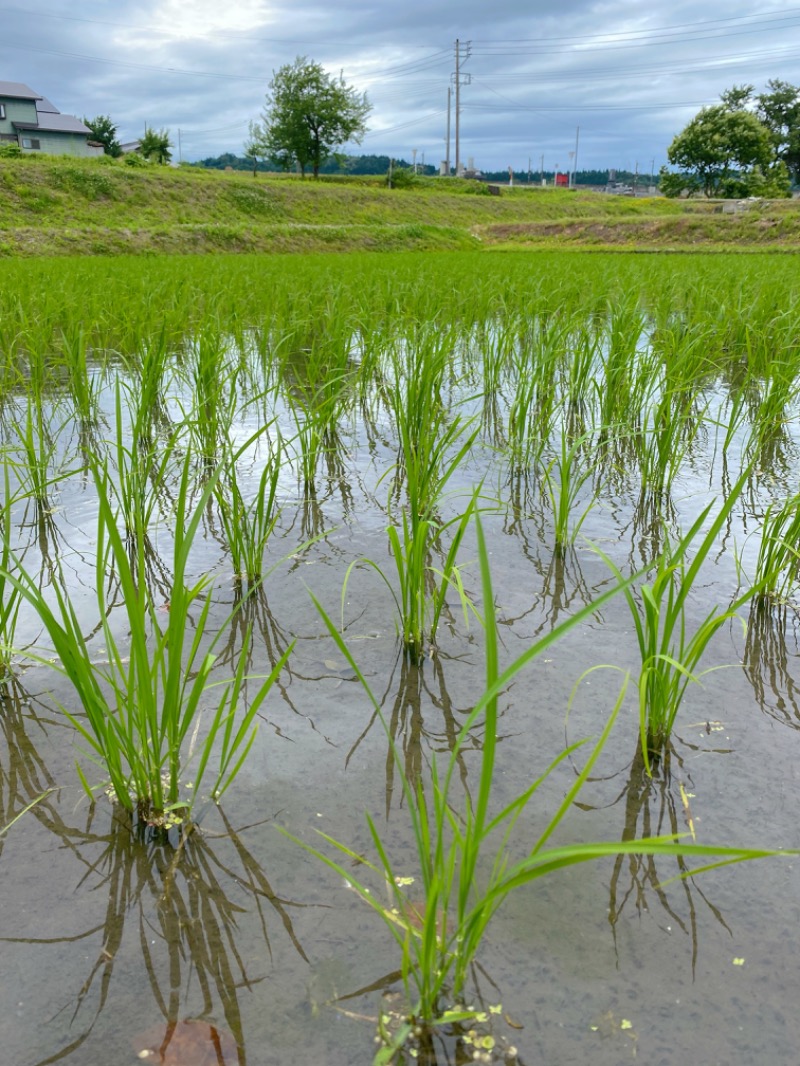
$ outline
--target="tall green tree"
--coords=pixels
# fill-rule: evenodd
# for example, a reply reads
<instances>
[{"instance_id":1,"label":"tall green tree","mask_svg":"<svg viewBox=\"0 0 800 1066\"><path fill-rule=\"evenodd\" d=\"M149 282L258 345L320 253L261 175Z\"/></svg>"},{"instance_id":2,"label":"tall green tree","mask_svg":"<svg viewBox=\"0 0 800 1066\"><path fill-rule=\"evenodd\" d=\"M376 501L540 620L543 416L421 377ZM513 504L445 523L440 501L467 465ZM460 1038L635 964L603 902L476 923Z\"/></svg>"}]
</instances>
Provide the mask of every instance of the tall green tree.
<instances>
[{"instance_id":1,"label":"tall green tree","mask_svg":"<svg viewBox=\"0 0 800 1066\"><path fill-rule=\"evenodd\" d=\"M99 115L92 119L84 117L83 122L90 129L93 140L103 145L105 154L116 158L122 154L122 149L117 137L118 128L108 115Z\"/></svg>"},{"instance_id":2,"label":"tall green tree","mask_svg":"<svg viewBox=\"0 0 800 1066\"><path fill-rule=\"evenodd\" d=\"M165 165L171 161L171 149L173 145L170 139L169 129L162 129L157 131L150 127L146 127L144 135L139 144L138 152L145 158L158 164Z\"/></svg>"},{"instance_id":3,"label":"tall green tree","mask_svg":"<svg viewBox=\"0 0 800 1066\"><path fill-rule=\"evenodd\" d=\"M795 181L800 183L800 88L779 79L772 79L767 84L767 90L756 96L757 115L770 132L778 159L785 163Z\"/></svg>"},{"instance_id":4,"label":"tall green tree","mask_svg":"<svg viewBox=\"0 0 800 1066\"><path fill-rule=\"evenodd\" d=\"M302 175L310 168L316 178L323 163L348 141L359 143L366 130L366 119L371 109L367 97L346 84L341 75L337 78L327 73L321 65L304 57L297 57L293 64L283 66L273 74L260 122L251 123L247 154L254 158L254 149L259 155L269 157L286 170L298 165Z\"/></svg>"},{"instance_id":5,"label":"tall green tree","mask_svg":"<svg viewBox=\"0 0 800 1066\"><path fill-rule=\"evenodd\" d=\"M736 86L724 93L720 104L703 108L673 140L667 151L669 162L680 169L680 175L662 171L661 188L668 195L678 195L682 190L699 191L710 197L736 197L752 195L786 195L788 188L788 175L785 167L778 159L772 134L756 113L748 109L751 100L752 86Z\"/></svg>"}]
</instances>

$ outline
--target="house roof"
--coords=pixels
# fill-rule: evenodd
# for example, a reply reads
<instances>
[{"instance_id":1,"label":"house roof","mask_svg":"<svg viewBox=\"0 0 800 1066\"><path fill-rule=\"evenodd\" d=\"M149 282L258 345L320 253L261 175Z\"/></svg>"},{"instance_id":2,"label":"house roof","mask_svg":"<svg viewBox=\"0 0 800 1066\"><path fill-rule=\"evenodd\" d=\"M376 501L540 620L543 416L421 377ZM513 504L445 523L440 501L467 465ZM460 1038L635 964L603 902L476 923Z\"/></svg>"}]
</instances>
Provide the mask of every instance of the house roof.
<instances>
[{"instance_id":1,"label":"house roof","mask_svg":"<svg viewBox=\"0 0 800 1066\"><path fill-rule=\"evenodd\" d=\"M37 100L43 100L40 94L36 93L28 86L22 83L4 81L0 81L0 97L8 97L20 99Z\"/></svg>"},{"instance_id":2,"label":"house roof","mask_svg":"<svg viewBox=\"0 0 800 1066\"><path fill-rule=\"evenodd\" d=\"M0 97L34 100L37 113L37 123L11 122L15 129L28 131L37 130L44 132L61 132L87 134L92 133L83 122L75 116L63 114L46 98L35 92L28 86L22 83L0 81Z\"/></svg>"},{"instance_id":3,"label":"house roof","mask_svg":"<svg viewBox=\"0 0 800 1066\"><path fill-rule=\"evenodd\" d=\"M46 113L38 112L39 118L38 123L13 122L14 129L47 132L64 132L86 134L92 133L84 123L74 116L57 113Z\"/></svg>"}]
</instances>

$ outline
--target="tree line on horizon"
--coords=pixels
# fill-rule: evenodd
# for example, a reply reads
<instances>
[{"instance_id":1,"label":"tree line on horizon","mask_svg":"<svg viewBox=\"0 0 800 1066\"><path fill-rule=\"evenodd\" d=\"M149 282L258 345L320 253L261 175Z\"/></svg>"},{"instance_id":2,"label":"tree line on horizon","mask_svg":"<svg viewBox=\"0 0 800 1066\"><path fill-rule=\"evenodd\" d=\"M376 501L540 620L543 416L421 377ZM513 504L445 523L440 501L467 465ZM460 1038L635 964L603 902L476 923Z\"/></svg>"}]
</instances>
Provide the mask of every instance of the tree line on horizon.
<instances>
[{"instance_id":1,"label":"tree line on horizon","mask_svg":"<svg viewBox=\"0 0 800 1066\"><path fill-rule=\"evenodd\" d=\"M330 157L319 169L319 175L387 176L391 163L393 170L404 170L413 172L413 164L404 158L380 154L364 154L360 155L338 155ZM615 172L618 183L633 185L636 180L641 188L651 184L651 175L615 168L578 170L575 175L575 184L596 186L607 185L610 173ZM254 171L253 158L225 151L217 156L210 156L197 161L192 165L208 169L224 170L228 167L236 171ZM530 172L526 170L513 170L514 185L538 185L543 177L552 185L554 170L545 170L542 175L537 169ZM283 170L277 161L269 159L257 159L256 170L260 173L274 173ZM496 171L481 171L482 178L491 182L508 182L508 169ZM419 176L433 177L439 175L438 167L428 164L417 163L417 172ZM658 174L654 180L658 185Z\"/></svg>"}]
</instances>

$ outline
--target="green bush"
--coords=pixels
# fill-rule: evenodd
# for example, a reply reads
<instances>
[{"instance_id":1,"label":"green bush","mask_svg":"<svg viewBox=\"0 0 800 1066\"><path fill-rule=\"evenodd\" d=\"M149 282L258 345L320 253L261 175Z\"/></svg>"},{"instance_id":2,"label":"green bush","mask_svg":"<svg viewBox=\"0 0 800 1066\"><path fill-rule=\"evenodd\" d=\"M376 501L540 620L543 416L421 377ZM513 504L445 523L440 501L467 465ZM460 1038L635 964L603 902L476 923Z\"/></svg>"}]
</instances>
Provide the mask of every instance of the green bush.
<instances>
[{"instance_id":1,"label":"green bush","mask_svg":"<svg viewBox=\"0 0 800 1066\"><path fill-rule=\"evenodd\" d=\"M147 168L151 165L149 160L136 152L132 152L123 156L124 164L131 167Z\"/></svg>"},{"instance_id":2,"label":"green bush","mask_svg":"<svg viewBox=\"0 0 800 1066\"><path fill-rule=\"evenodd\" d=\"M0 158L20 158L23 154L21 149L18 144L10 142L0 145Z\"/></svg>"},{"instance_id":3,"label":"green bush","mask_svg":"<svg viewBox=\"0 0 800 1066\"><path fill-rule=\"evenodd\" d=\"M418 177L411 168L403 167L405 168L395 168L388 173L386 177L386 184L391 188L403 189L410 188L418 184Z\"/></svg>"}]
</instances>

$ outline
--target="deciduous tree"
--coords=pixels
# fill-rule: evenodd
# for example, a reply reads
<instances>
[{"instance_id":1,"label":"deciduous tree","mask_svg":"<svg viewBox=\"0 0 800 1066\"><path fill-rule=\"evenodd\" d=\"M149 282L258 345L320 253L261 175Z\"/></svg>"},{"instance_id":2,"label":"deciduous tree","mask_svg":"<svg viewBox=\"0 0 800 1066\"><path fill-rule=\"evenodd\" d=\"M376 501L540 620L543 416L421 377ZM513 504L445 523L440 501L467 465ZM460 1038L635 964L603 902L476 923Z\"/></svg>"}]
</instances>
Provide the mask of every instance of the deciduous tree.
<instances>
[{"instance_id":1,"label":"deciduous tree","mask_svg":"<svg viewBox=\"0 0 800 1066\"><path fill-rule=\"evenodd\" d=\"M330 75L319 64L298 56L293 64L281 67L273 76L260 122L251 124L248 154L254 158L254 152L272 159L286 170L297 164L303 176L310 167L316 179L323 163L349 140L359 143L366 130L366 119L371 109L366 96L347 85L341 75L337 78Z\"/></svg>"},{"instance_id":2,"label":"deciduous tree","mask_svg":"<svg viewBox=\"0 0 800 1066\"><path fill-rule=\"evenodd\" d=\"M788 178L785 167L780 164L776 154L773 136L757 114L747 109L752 93L752 86L739 86L724 93L720 104L702 109L674 139L668 149L669 162L680 169L681 174L662 178L662 188L670 195L676 195L683 189L690 191L701 190L706 196L719 197L758 195L785 195L788 190Z\"/></svg>"},{"instance_id":3,"label":"deciduous tree","mask_svg":"<svg viewBox=\"0 0 800 1066\"><path fill-rule=\"evenodd\" d=\"M768 90L756 96L757 115L771 133L777 157L785 163L795 181L800 181L800 88L779 79L772 79L767 84Z\"/></svg>"}]
</instances>

